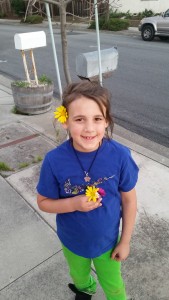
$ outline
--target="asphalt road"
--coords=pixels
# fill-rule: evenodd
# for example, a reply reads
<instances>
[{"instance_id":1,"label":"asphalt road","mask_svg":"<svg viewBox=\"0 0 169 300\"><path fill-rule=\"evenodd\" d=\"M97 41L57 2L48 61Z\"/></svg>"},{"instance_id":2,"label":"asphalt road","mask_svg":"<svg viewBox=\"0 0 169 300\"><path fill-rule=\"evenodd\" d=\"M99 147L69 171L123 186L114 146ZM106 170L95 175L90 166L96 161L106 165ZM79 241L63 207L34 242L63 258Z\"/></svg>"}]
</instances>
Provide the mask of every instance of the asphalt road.
<instances>
[{"instance_id":1,"label":"asphalt road","mask_svg":"<svg viewBox=\"0 0 169 300\"><path fill-rule=\"evenodd\" d=\"M112 93L112 105L116 123L127 129L161 145L169 147L169 65L168 61L169 49L169 41L165 42L156 39L152 42L143 42L138 33L128 35L124 34L100 32L101 49L109 48L113 46L117 46L119 54L119 59L118 70L115 71L112 78L104 80L104 85L110 89ZM19 33L31 31L44 30L47 35L47 47L36 49L34 52L38 75L45 73L54 80L55 86L55 93L58 94L57 81L49 32L48 28L18 25L18 26L0 24L0 72L9 76L15 79L23 79L25 77L21 55L19 51L14 49L14 43L13 38L15 33ZM68 50L70 70L72 76L72 80L77 80L75 65L76 56L80 53L93 51L97 50L96 32L80 32L68 31ZM59 30L54 29L54 33L62 85L65 86L65 81L62 66L62 56Z\"/></svg>"}]
</instances>

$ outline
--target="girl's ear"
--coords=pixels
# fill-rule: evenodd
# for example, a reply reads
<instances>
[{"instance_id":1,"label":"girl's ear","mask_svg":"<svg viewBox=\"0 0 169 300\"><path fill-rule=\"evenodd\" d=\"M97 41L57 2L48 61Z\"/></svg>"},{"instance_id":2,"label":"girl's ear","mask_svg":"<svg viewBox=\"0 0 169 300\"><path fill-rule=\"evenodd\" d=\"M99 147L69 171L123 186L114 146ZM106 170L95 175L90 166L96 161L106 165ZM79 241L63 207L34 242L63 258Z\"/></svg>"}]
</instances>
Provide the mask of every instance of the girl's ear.
<instances>
[{"instance_id":1,"label":"girl's ear","mask_svg":"<svg viewBox=\"0 0 169 300\"><path fill-rule=\"evenodd\" d=\"M108 128L109 124L108 120L107 122L106 120L105 128Z\"/></svg>"},{"instance_id":2,"label":"girl's ear","mask_svg":"<svg viewBox=\"0 0 169 300\"><path fill-rule=\"evenodd\" d=\"M62 127L66 130L68 129L68 126L67 121L64 123L62 123Z\"/></svg>"}]
</instances>

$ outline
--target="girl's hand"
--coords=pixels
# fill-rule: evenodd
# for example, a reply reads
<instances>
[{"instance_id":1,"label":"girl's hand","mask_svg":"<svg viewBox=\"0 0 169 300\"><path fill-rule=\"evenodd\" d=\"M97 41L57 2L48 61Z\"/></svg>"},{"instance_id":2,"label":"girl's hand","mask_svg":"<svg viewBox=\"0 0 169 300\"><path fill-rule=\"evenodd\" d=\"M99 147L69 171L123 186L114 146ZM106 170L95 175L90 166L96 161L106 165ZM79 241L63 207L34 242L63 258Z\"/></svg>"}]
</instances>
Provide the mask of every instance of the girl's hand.
<instances>
[{"instance_id":1,"label":"girl's hand","mask_svg":"<svg viewBox=\"0 0 169 300\"><path fill-rule=\"evenodd\" d=\"M130 245L129 243L119 242L119 243L115 248L112 253L111 258L119 262L124 260L128 257L130 250Z\"/></svg>"},{"instance_id":2,"label":"girl's hand","mask_svg":"<svg viewBox=\"0 0 169 300\"><path fill-rule=\"evenodd\" d=\"M90 201L89 203L88 198L86 195L79 195L77 196L76 196L72 198L74 207L75 210L83 212L87 212L95 209L103 205L102 204L102 202L101 204L102 199L100 196L96 202Z\"/></svg>"}]
</instances>

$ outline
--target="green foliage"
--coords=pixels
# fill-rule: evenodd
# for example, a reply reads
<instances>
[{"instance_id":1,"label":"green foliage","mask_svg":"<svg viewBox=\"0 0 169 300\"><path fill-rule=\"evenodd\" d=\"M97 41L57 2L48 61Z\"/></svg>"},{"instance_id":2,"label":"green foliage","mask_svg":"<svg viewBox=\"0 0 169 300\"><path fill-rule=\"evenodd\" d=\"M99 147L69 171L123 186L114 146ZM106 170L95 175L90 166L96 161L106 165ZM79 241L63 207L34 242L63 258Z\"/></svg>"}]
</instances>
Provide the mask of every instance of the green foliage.
<instances>
[{"instance_id":1,"label":"green foliage","mask_svg":"<svg viewBox=\"0 0 169 300\"><path fill-rule=\"evenodd\" d=\"M122 12L118 12L117 8L115 11L111 11L109 17L112 18L121 18L125 16L126 14Z\"/></svg>"},{"instance_id":2,"label":"green foliage","mask_svg":"<svg viewBox=\"0 0 169 300\"><path fill-rule=\"evenodd\" d=\"M25 167L29 166L29 163L25 162L23 162L19 164L19 169L25 168Z\"/></svg>"},{"instance_id":3,"label":"green foliage","mask_svg":"<svg viewBox=\"0 0 169 300\"><path fill-rule=\"evenodd\" d=\"M0 11L0 18L5 18L6 16L6 14Z\"/></svg>"},{"instance_id":4,"label":"green foliage","mask_svg":"<svg viewBox=\"0 0 169 300\"><path fill-rule=\"evenodd\" d=\"M11 111L14 115L15 114L28 115L26 113L20 112L16 106L14 106Z\"/></svg>"},{"instance_id":5,"label":"green foliage","mask_svg":"<svg viewBox=\"0 0 169 300\"><path fill-rule=\"evenodd\" d=\"M37 163L42 161L44 159L40 156L36 156L32 161L33 162L27 163L29 162L23 162L19 164L19 169L20 169L24 168L28 166L32 163Z\"/></svg>"},{"instance_id":6,"label":"green foliage","mask_svg":"<svg viewBox=\"0 0 169 300\"><path fill-rule=\"evenodd\" d=\"M99 19L99 28L101 29L114 31L118 31L128 29L129 26L138 26L137 22L135 21L132 22L132 20L139 20L144 18L145 17L150 17L155 15L153 11L145 9L144 11L137 14L131 14L130 11L125 12L127 13L120 12L119 13L117 9L115 11L111 11L109 17L109 21L106 21L106 20L105 16L101 16ZM95 21L93 20L90 25L89 28L90 29L95 29Z\"/></svg>"},{"instance_id":7,"label":"green foliage","mask_svg":"<svg viewBox=\"0 0 169 300\"><path fill-rule=\"evenodd\" d=\"M114 18L116 19L110 19L109 22L108 22L104 24L104 28L102 29L106 29L112 31L118 31L128 29L129 25L129 24L128 20L122 19L118 19Z\"/></svg>"},{"instance_id":8,"label":"green foliage","mask_svg":"<svg viewBox=\"0 0 169 300\"><path fill-rule=\"evenodd\" d=\"M0 170L3 171L12 171L12 169L5 163L0 161Z\"/></svg>"},{"instance_id":9,"label":"green foliage","mask_svg":"<svg viewBox=\"0 0 169 300\"><path fill-rule=\"evenodd\" d=\"M105 18L104 17L100 17L99 20L99 28L101 29L103 26L105 22ZM94 19L90 24L88 28L89 29L95 29L96 27Z\"/></svg>"},{"instance_id":10,"label":"green foliage","mask_svg":"<svg viewBox=\"0 0 169 300\"><path fill-rule=\"evenodd\" d=\"M32 162L35 163L41 162L43 158L40 156L38 156L34 158Z\"/></svg>"},{"instance_id":11,"label":"green foliage","mask_svg":"<svg viewBox=\"0 0 169 300\"><path fill-rule=\"evenodd\" d=\"M131 14L129 10L125 13L125 18L127 19L131 19L133 15Z\"/></svg>"},{"instance_id":12,"label":"green foliage","mask_svg":"<svg viewBox=\"0 0 169 300\"><path fill-rule=\"evenodd\" d=\"M23 0L12 0L11 3L11 5L14 11L18 16L22 16L24 15L26 10L25 1Z\"/></svg>"},{"instance_id":13,"label":"green foliage","mask_svg":"<svg viewBox=\"0 0 169 300\"><path fill-rule=\"evenodd\" d=\"M12 84L19 87L29 87L30 84L26 81L21 81L17 80L19 81L14 81Z\"/></svg>"},{"instance_id":14,"label":"green foliage","mask_svg":"<svg viewBox=\"0 0 169 300\"><path fill-rule=\"evenodd\" d=\"M114 31L118 31L127 29L129 26L129 21L125 19L111 18L106 23L105 19L104 22L102 18L101 23L99 19L99 25L100 29ZM95 21L93 21L90 26L89 29L95 29Z\"/></svg>"},{"instance_id":15,"label":"green foliage","mask_svg":"<svg viewBox=\"0 0 169 300\"><path fill-rule=\"evenodd\" d=\"M44 74L43 74L38 78L39 82L39 83L46 84L52 84L52 80L49 78Z\"/></svg>"},{"instance_id":16,"label":"green foliage","mask_svg":"<svg viewBox=\"0 0 169 300\"><path fill-rule=\"evenodd\" d=\"M18 114L18 110L17 110L16 106L14 106L11 111L12 113L17 114Z\"/></svg>"},{"instance_id":17,"label":"green foliage","mask_svg":"<svg viewBox=\"0 0 169 300\"><path fill-rule=\"evenodd\" d=\"M95 21L91 21L90 25L89 25L88 29L95 29Z\"/></svg>"},{"instance_id":18,"label":"green foliage","mask_svg":"<svg viewBox=\"0 0 169 300\"><path fill-rule=\"evenodd\" d=\"M33 86L34 88L36 85L36 83L33 79L30 83L27 81L18 80L11 83L13 84L11 85L23 88L28 88ZM38 78L39 84L52 84L52 80L49 78L44 74L43 74ZM15 111L14 113L16 113Z\"/></svg>"},{"instance_id":19,"label":"green foliage","mask_svg":"<svg viewBox=\"0 0 169 300\"><path fill-rule=\"evenodd\" d=\"M22 19L21 22L21 23L25 23L24 22L26 23L33 24L39 24L43 22L43 17L39 15L29 15L31 16L27 16L26 20Z\"/></svg>"},{"instance_id":20,"label":"green foliage","mask_svg":"<svg viewBox=\"0 0 169 300\"><path fill-rule=\"evenodd\" d=\"M140 19L147 17L149 17L154 16L154 12L151 10L149 10L145 9L144 11L138 14L138 17L140 17Z\"/></svg>"}]
</instances>

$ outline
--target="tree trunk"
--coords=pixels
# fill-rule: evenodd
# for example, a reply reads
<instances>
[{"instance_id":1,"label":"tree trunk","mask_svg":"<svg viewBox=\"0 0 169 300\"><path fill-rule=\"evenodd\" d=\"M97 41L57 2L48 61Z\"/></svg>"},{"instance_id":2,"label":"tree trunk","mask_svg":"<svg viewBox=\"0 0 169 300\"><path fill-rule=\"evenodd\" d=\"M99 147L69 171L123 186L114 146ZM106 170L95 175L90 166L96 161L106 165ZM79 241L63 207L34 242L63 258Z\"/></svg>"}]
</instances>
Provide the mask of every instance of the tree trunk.
<instances>
[{"instance_id":1,"label":"tree trunk","mask_svg":"<svg viewBox=\"0 0 169 300\"><path fill-rule=\"evenodd\" d=\"M71 79L69 67L68 60L68 47L67 43L66 26L66 4L63 0L61 1L60 2L60 20L61 32L62 48L62 52L63 64L65 77L67 84L71 83Z\"/></svg>"},{"instance_id":2,"label":"tree trunk","mask_svg":"<svg viewBox=\"0 0 169 300\"><path fill-rule=\"evenodd\" d=\"M109 9L110 11L109 1L107 0L106 5L105 19L107 23L109 20L109 13L110 15Z\"/></svg>"},{"instance_id":3,"label":"tree trunk","mask_svg":"<svg viewBox=\"0 0 169 300\"><path fill-rule=\"evenodd\" d=\"M27 10L28 8L27 13L28 16L32 15L32 0L29 0L28 3L28 7Z\"/></svg>"},{"instance_id":4,"label":"tree trunk","mask_svg":"<svg viewBox=\"0 0 169 300\"><path fill-rule=\"evenodd\" d=\"M7 14L5 15L11 14L11 4L10 0L1 0L0 3L0 9L2 14Z\"/></svg>"}]
</instances>

